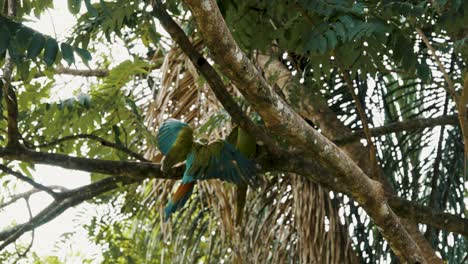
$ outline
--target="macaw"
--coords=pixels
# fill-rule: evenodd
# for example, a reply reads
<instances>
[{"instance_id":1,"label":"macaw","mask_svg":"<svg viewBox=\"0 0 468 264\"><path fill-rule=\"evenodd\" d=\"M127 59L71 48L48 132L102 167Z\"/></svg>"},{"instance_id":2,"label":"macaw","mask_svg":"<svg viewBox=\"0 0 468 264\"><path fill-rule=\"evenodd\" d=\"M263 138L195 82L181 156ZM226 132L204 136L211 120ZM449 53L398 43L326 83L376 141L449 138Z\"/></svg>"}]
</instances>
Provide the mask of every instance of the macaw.
<instances>
[{"instance_id":1,"label":"macaw","mask_svg":"<svg viewBox=\"0 0 468 264\"><path fill-rule=\"evenodd\" d=\"M169 202L165 209L165 220L167 221L174 212L183 207L192 193L196 181L215 178L230 182L237 184L248 184L252 186L256 186L256 170L255 163L242 154L231 144L224 140L217 140L207 144L193 141L193 130L187 123L173 119L168 119L163 123L159 129L157 139L160 150L165 157L162 162L162 171L165 172L177 164L184 161L186 162L186 166L181 183Z\"/></svg>"},{"instance_id":2,"label":"macaw","mask_svg":"<svg viewBox=\"0 0 468 264\"><path fill-rule=\"evenodd\" d=\"M249 159L253 159L256 152L256 142L254 138L243 129L236 126L231 132L228 137L228 141L236 146L236 149L243 155ZM237 202L236 207L236 223L239 227L242 224L243 212L245 205L248 186L244 183L237 184L236 194L236 198Z\"/></svg>"}]
</instances>

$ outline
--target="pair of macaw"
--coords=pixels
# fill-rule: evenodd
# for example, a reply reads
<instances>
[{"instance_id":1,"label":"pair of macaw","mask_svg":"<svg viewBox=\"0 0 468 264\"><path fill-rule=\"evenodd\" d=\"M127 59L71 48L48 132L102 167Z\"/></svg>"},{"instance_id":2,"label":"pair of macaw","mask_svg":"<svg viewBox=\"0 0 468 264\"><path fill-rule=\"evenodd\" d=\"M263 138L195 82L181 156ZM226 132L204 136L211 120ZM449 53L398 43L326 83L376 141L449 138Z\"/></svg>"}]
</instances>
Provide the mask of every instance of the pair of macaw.
<instances>
[{"instance_id":1,"label":"pair of macaw","mask_svg":"<svg viewBox=\"0 0 468 264\"><path fill-rule=\"evenodd\" d=\"M160 127L158 133L158 141L159 149L165 157L162 163L162 171L166 172L178 163L185 161L186 167L180 185L169 202L165 209L165 220L168 220L172 213L183 207L189 198L192 192L196 181L215 178L234 183L238 185L237 192L237 223L241 224L242 212L245 203L245 198L247 189L247 185L255 186L257 182L256 177L256 170L255 163L251 160L256 152L256 141L242 129L236 127L228 137L227 141L223 140L217 140L207 144L195 142L193 136L193 129L186 123L173 119L167 119Z\"/></svg>"}]
</instances>

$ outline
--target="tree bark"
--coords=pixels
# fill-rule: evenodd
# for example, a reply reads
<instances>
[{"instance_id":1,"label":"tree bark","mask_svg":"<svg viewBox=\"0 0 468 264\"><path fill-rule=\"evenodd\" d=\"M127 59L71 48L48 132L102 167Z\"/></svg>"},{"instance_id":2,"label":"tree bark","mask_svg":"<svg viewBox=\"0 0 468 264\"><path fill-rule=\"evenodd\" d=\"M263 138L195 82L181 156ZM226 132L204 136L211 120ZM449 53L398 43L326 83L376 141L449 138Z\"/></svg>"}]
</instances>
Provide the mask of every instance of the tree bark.
<instances>
[{"instance_id":1,"label":"tree bark","mask_svg":"<svg viewBox=\"0 0 468 264\"><path fill-rule=\"evenodd\" d=\"M262 117L269 131L288 140L294 146L304 151L303 154L307 157L315 157L328 169L337 175L336 180L341 181L347 186L354 199L364 208L375 223L395 253L402 262L419 263L427 263L423 257L420 249L401 224L399 220L387 204L383 187L379 182L371 180L345 153L316 130L312 128L295 112L289 106L285 101L274 92L266 81L233 39L214 0L196 1L186 1L191 10L207 46L211 51L214 61L218 64L225 75L232 80L247 100Z\"/></svg>"}]
</instances>

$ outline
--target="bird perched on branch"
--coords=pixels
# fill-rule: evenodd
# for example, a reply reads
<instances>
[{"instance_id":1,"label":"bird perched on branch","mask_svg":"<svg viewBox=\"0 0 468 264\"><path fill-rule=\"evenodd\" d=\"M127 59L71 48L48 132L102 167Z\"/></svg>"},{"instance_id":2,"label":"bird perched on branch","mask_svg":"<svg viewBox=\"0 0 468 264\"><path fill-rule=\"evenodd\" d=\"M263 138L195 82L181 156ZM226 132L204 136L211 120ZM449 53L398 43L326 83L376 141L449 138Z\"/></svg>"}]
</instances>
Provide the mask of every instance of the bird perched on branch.
<instances>
[{"instance_id":1,"label":"bird perched on branch","mask_svg":"<svg viewBox=\"0 0 468 264\"><path fill-rule=\"evenodd\" d=\"M193 136L193 129L186 123L173 119L169 119L164 122L159 129L158 134L158 141L159 149L165 157L162 163L162 171L166 172L178 163L185 161L186 167L180 185L169 202L165 209L165 220L168 220L172 213L183 207L193 191L196 180L217 179L241 185L256 186L256 170L255 163L239 151L230 143L224 140L217 140L207 144L195 142Z\"/></svg>"}]
</instances>

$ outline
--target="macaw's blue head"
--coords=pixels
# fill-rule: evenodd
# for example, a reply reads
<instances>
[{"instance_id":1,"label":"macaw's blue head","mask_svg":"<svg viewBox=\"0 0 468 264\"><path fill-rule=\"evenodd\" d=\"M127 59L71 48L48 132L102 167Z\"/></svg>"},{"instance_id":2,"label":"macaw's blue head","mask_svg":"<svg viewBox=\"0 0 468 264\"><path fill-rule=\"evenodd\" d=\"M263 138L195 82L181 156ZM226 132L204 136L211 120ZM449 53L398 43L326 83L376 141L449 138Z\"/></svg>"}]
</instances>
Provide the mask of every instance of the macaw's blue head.
<instances>
[{"instance_id":1,"label":"macaw's blue head","mask_svg":"<svg viewBox=\"0 0 468 264\"><path fill-rule=\"evenodd\" d=\"M173 146L176 142L178 138L190 136L191 139L192 135L192 130L187 123L174 119L168 119L163 123L159 129L157 139L159 148L163 155L167 155Z\"/></svg>"},{"instance_id":2,"label":"macaw's blue head","mask_svg":"<svg viewBox=\"0 0 468 264\"><path fill-rule=\"evenodd\" d=\"M173 119L169 119L164 122L161 126L158 132L158 142L159 148L162 153L165 157L162 163L162 171L166 172L174 166L179 163L185 160L192 149L193 143L193 131L191 127L186 123Z\"/></svg>"}]
</instances>

